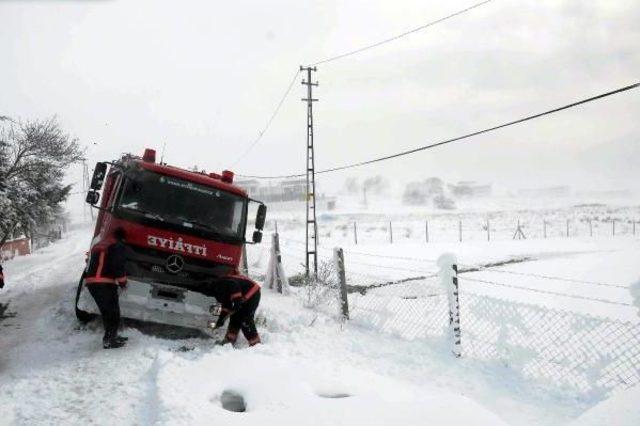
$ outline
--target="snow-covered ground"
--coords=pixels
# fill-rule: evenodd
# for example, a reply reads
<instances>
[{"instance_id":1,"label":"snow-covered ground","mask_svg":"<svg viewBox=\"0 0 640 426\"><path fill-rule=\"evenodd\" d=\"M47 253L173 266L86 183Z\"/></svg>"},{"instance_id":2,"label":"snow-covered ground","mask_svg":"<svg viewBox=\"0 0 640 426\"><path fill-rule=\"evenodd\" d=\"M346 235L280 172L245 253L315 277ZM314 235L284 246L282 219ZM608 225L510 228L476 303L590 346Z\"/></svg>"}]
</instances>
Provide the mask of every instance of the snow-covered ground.
<instances>
[{"instance_id":1,"label":"snow-covered ground","mask_svg":"<svg viewBox=\"0 0 640 426\"><path fill-rule=\"evenodd\" d=\"M7 286L0 293L0 303L7 306L0 320L0 424L257 424L345 424L461 424L593 424L640 424L636 388L623 392L593 408L576 401L561 400L471 360L454 359L446 346L399 338L353 323L342 324L323 314L304 308L299 298L264 292L258 319L265 344L257 347L235 349L214 346L213 340L192 338L168 340L129 328L130 344L121 350L102 351L100 326L79 327L74 317L72 300L90 237L88 228L71 232L65 239L28 257L18 258L6 263ZM507 266L518 270L569 276L631 285L640 278L637 264L638 239L592 241L568 240L550 245L548 241L509 242L447 246L373 245L346 248L366 254L347 254L347 264L352 260L376 266L360 265L362 275L395 276L403 267L406 275L435 270L433 263L396 259L384 264L368 255L392 255L434 259L443 251L456 251L461 264L474 264L511 257L534 256L539 261ZM247 405L246 413L230 413L221 407L220 396L227 389L244 395ZM265 245L250 248L251 267L256 274L266 267ZM286 269L290 274L297 268L299 243L284 243ZM593 293L614 300L632 302L629 293ZM580 291L566 282L563 291ZM630 308L623 318L630 319L634 311ZM470 275L487 278L487 271Z\"/></svg>"}]
</instances>

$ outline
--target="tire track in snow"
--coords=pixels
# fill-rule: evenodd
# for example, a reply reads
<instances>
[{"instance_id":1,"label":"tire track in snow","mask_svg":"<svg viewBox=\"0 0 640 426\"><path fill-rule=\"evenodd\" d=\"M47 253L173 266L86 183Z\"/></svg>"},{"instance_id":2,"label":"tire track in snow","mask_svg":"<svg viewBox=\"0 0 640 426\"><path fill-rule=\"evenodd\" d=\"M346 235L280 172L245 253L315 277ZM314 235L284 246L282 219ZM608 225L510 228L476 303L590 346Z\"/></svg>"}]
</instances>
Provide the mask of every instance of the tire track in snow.
<instances>
[{"instance_id":1,"label":"tire track in snow","mask_svg":"<svg viewBox=\"0 0 640 426\"><path fill-rule=\"evenodd\" d=\"M124 351L103 351L101 347L101 331L98 323L83 329L78 327L73 311L73 297L76 282L75 271L82 268L84 232L68 236L71 240L48 247L49 253L21 262L25 267L27 263L42 262L37 267L28 269L22 274L14 274L11 308L18 315L11 319L12 327L4 328L0 340L0 374L5 378L0 385L0 400L7 402L7 407L13 407L8 417L14 416L16 424L64 423L73 424L99 423L104 424L122 424L136 421L139 408L146 394L144 377L153 361L152 357L139 355L140 346Z\"/></svg>"}]
</instances>

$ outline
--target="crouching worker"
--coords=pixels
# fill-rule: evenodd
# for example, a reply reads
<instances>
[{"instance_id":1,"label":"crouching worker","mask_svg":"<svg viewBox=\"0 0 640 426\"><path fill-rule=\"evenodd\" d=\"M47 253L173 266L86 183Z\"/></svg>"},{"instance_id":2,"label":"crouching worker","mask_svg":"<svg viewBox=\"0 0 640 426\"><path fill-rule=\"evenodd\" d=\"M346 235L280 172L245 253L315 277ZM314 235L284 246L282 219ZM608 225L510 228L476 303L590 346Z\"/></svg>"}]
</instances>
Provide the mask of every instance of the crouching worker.
<instances>
[{"instance_id":1,"label":"crouching worker","mask_svg":"<svg viewBox=\"0 0 640 426\"><path fill-rule=\"evenodd\" d=\"M251 280L245 279L227 278L211 284L212 294L222 306L222 310L219 318L214 328L222 327L227 317L230 316L228 329L223 340L217 343L224 344L229 343L234 344L241 329L250 346L260 343L260 338L255 324L254 317L260 301L260 286Z\"/></svg>"},{"instance_id":2,"label":"crouching worker","mask_svg":"<svg viewBox=\"0 0 640 426\"><path fill-rule=\"evenodd\" d=\"M92 248L85 274L85 284L97 305L102 317L104 328L103 346L105 349L118 348L125 345L127 338L122 336L118 336L118 331L120 324L120 312L118 287L126 288L127 280L125 266L126 259L124 242L125 238L125 230L117 227L113 234L113 239L104 245L98 244Z\"/></svg>"}]
</instances>

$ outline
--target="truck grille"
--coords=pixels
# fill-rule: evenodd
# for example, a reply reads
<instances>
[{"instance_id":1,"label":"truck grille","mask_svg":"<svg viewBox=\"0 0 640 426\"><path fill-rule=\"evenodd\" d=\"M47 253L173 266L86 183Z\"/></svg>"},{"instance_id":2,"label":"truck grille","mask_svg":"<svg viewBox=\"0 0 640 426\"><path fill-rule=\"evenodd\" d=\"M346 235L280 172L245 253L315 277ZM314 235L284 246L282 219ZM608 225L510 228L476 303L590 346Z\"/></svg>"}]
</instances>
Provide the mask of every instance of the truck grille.
<instances>
[{"instance_id":1,"label":"truck grille","mask_svg":"<svg viewBox=\"0 0 640 426\"><path fill-rule=\"evenodd\" d=\"M144 282L153 282L166 284L198 291L205 292L208 283L231 272L232 267L205 260L181 256L184 262L179 271L174 274L167 269L167 260L172 254L153 249L127 246L126 256L127 260L126 267L128 275Z\"/></svg>"}]
</instances>

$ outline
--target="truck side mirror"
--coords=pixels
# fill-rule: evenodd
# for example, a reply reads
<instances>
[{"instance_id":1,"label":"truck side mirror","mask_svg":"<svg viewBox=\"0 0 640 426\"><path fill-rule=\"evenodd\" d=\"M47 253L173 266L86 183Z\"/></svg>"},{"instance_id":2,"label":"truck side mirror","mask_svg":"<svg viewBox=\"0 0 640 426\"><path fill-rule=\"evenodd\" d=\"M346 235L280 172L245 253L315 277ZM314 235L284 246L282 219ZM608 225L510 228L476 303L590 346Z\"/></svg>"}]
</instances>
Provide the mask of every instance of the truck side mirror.
<instances>
[{"instance_id":1,"label":"truck side mirror","mask_svg":"<svg viewBox=\"0 0 640 426\"><path fill-rule=\"evenodd\" d=\"M262 239L262 233L263 232L255 230L253 234L252 241L257 244L261 243Z\"/></svg>"},{"instance_id":2,"label":"truck side mirror","mask_svg":"<svg viewBox=\"0 0 640 426\"><path fill-rule=\"evenodd\" d=\"M90 186L90 189L95 190L101 190L106 174L107 164L103 162L98 162L95 167L93 175Z\"/></svg>"},{"instance_id":3,"label":"truck side mirror","mask_svg":"<svg viewBox=\"0 0 640 426\"><path fill-rule=\"evenodd\" d=\"M90 190L87 194L85 201L90 204L93 205L97 204L100 198L100 194L96 191L94 190Z\"/></svg>"},{"instance_id":4,"label":"truck side mirror","mask_svg":"<svg viewBox=\"0 0 640 426\"><path fill-rule=\"evenodd\" d=\"M267 209L266 205L262 204L260 204L257 211L255 223L255 228L258 230L262 230L264 227L266 219L266 215Z\"/></svg>"}]
</instances>

